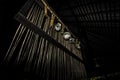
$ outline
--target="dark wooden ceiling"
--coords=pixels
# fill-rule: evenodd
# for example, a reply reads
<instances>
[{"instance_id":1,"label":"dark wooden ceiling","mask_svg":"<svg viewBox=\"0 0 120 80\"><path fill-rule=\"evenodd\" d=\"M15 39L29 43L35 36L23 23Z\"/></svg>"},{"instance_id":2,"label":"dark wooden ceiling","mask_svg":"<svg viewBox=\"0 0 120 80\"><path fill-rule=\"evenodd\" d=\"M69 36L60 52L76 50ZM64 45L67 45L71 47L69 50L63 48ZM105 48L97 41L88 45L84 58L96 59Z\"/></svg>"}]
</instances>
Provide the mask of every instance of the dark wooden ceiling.
<instances>
[{"instance_id":1,"label":"dark wooden ceiling","mask_svg":"<svg viewBox=\"0 0 120 80\"><path fill-rule=\"evenodd\" d=\"M86 67L90 76L98 75L102 75L116 72L120 72L119 64L120 59L119 57L120 49L119 45L120 45L119 41L120 31L120 7L120 3L117 1L113 1L95 0L47 0L47 1L49 4L55 11L60 18L68 27L71 31L73 33L81 40L82 51L86 61L87 62ZM5 26L0 28L0 33L1 38L0 45L0 53L5 53L7 50L14 34L17 28L18 27L13 27L11 26L15 26L19 23L13 19L14 16L19 10L22 6L27 0L21 0L19 1L15 0L11 0L13 1L8 1L7 5L5 0L4 2L3 0L2 7L2 12L1 16L2 22L2 26ZM98 66L96 64L97 62Z\"/></svg>"},{"instance_id":2,"label":"dark wooden ceiling","mask_svg":"<svg viewBox=\"0 0 120 80\"><path fill-rule=\"evenodd\" d=\"M119 45L120 45L119 41L120 33L120 3L117 1L113 1L95 0L47 0L49 4L55 11L61 19L76 36L80 38L82 45L83 43L83 53L84 53L89 67L88 70L90 73L90 75L94 74L95 75L103 75L109 73L119 72L120 71L119 67L119 57L120 49ZM96 62L99 65L97 66L96 67Z\"/></svg>"}]
</instances>

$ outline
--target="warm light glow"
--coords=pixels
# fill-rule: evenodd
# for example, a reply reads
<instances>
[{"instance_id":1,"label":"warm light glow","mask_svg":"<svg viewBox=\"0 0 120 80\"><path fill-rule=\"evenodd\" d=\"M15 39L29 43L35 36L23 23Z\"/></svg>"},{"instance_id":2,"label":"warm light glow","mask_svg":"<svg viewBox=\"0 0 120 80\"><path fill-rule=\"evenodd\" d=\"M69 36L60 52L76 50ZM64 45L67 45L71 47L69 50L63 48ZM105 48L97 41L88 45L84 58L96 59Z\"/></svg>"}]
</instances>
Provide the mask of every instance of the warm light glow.
<instances>
[{"instance_id":1,"label":"warm light glow","mask_svg":"<svg viewBox=\"0 0 120 80\"><path fill-rule=\"evenodd\" d=\"M75 39L74 38L70 38L69 41L71 43L75 43Z\"/></svg>"},{"instance_id":2,"label":"warm light glow","mask_svg":"<svg viewBox=\"0 0 120 80\"><path fill-rule=\"evenodd\" d=\"M57 23L55 26L55 30L58 31L60 31L62 28L62 24L61 23Z\"/></svg>"},{"instance_id":3,"label":"warm light glow","mask_svg":"<svg viewBox=\"0 0 120 80\"><path fill-rule=\"evenodd\" d=\"M70 39L71 35L69 32L65 32L63 35L63 38L66 40Z\"/></svg>"}]
</instances>

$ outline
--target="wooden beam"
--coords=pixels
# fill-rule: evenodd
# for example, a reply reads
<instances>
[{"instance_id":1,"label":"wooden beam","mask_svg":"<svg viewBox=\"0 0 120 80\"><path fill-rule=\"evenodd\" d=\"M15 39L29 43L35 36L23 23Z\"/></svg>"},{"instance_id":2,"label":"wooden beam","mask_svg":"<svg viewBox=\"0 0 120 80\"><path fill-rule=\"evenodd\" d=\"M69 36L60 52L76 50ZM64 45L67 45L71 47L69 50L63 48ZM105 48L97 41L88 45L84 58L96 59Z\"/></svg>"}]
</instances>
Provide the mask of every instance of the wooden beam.
<instances>
[{"instance_id":1,"label":"wooden beam","mask_svg":"<svg viewBox=\"0 0 120 80\"><path fill-rule=\"evenodd\" d=\"M74 58L75 59L81 62L82 63L86 63L77 56L70 51L64 46L60 43L58 42L46 33L41 29L39 28L35 25L26 19L26 17L19 12L15 17L15 19L19 21L21 24L26 25L24 26L28 28L39 35L53 44L59 48L63 50L68 54Z\"/></svg>"}]
</instances>

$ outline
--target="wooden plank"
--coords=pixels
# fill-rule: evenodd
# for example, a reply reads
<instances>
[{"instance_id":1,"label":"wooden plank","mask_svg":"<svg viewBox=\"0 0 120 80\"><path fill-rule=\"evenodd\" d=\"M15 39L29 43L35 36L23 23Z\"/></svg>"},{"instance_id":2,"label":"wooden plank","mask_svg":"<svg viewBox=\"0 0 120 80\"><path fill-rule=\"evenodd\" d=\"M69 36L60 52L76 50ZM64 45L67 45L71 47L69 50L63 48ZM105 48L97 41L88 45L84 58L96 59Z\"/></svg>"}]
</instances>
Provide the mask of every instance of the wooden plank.
<instances>
[{"instance_id":1,"label":"wooden plank","mask_svg":"<svg viewBox=\"0 0 120 80\"><path fill-rule=\"evenodd\" d=\"M60 43L58 42L46 33L35 25L26 19L26 17L19 12L15 17L15 19L19 21L21 23L25 25L25 27L29 28L31 30L39 35L53 44L63 50L68 54L77 60L83 63L85 62L79 58L79 57L75 55L64 46Z\"/></svg>"}]
</instances>

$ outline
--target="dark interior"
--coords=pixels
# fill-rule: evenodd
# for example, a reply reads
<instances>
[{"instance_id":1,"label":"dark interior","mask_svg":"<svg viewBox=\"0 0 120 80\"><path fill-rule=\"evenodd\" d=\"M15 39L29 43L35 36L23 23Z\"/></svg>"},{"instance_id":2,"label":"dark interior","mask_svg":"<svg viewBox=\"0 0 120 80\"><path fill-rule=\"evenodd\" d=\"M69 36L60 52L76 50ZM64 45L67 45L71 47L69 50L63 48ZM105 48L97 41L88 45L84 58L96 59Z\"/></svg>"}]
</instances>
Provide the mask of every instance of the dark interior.
<instances>
[{"instance_id":1,"label":"dark interior","mask_svg":"<svg viewBox=\"0 0 120 80\"><path fill-rule=\"evenodd\" d=\"M119 56L120 50L120 45L119 41L120 33L120 4L118 1L114 0L107 1L103 0L47 0L48 3L53 9L61 20L67 25L69 29L76 37L80 39L81 43L82 51L82 53L84 57L84 61L86 62L85 66L86 66L87 73L89 77L100 76L105 76L110 74L114 76L114 79L111 80L118 80L115 78L120 78L120 60ZM5 1L7 0L2 0L0 7L1 11L0 34L1 39L0 40L0 60L2 60L11 42L15 32L19 23L14 19L15 14L17 14L17 13L24 4L27 1L25 0L13 0ZM6 75L10 73L4 72L8 70L2 70L4 71L0 71L0 73L1 73ZM113 75L116 74L118 75ZM106 79L109 80L111 79Z\"/></svg>"},{"instance_id":2,"label":"dark interior","mask_svg":"<svg viewBox=\"0 0 120 80\"><path fill-rule=\"evenodd\" d=\"M80 38L81 41L85 47L83 52L85 52L84 54L86 57L86 61L88 64L88 72L90 72L90 75L94 75L101 74L99 75L105 74L117 72L119 72L119 52L120 54L119 48L120 50L119 43L119 39L120 33L119 35L120 28L119 30L120 22L119 24L120 16L120 11L119 13L120 6L119 2L115 1L111 1L95 0L74 0L68 1L70 0L62 1L55 1L57 0L50 1L48 0L48 2L53 8L61 19L69 28L76 36ZM96 66L96 62L99 66L97 68Z\"/></svg>"}]
</instances>

